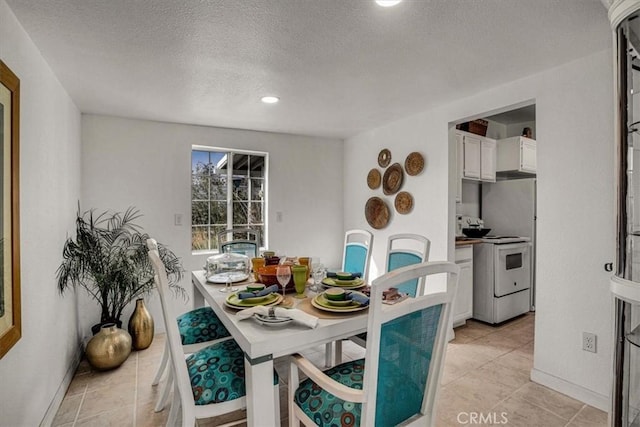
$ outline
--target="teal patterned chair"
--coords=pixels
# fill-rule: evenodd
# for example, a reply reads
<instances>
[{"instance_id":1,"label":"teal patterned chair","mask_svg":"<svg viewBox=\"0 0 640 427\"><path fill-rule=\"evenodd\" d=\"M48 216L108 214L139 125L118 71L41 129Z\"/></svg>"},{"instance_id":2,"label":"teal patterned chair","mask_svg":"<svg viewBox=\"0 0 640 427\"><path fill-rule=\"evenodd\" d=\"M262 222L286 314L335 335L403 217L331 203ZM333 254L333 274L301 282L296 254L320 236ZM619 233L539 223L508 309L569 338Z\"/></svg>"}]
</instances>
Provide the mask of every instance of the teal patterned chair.
<instances>
[{"instance_id":1,"label":"teal patterned chair","mask_svg":"<svg viewBox=\"0 0 640 427\"><path fill-rule=\"evenodd\" d=\"M223 325L210 307L202 307L177 316L177 321L184 353L190 354L216 342L230 338L230 334ZM259 242L257 230L244 228L224 230L218 233L217 238L220 252L229 251L244 254L251 258L257 256ZM167 405L172 383L171 371L158 394L158 398L155 407L156 412L161 411ZM154 386L159 384L168 364L168 348L166 347L152 384Z\"/></svg>"},{"instance_id":2,"label":"teal patterned chair","mask_svg":"<svg viewBox=\"0 0 640 427\"><path fill-rule=\"evenodd\" d=\"M365 282L367 281L373 245L373 235L369 231L357 229L353 229L345 232L341 270L342 271L353 273L361 273ZM325 365L329 366L333 365L332 357L333 351L333 343L327 343L325 349ZM335 341L336 364L340 362L342 351L342 341Z\"/></svg>"},{"instance_id":3,"label":"teal patterned chair","mask_svg":"<svg viewBox=\"0 0 640 427\"><path fill-rule=\"evenodd\" d=\"M172 403L167 425L195 426L197 420L226 414L246 407L246 393L243 351L234 340L228 339L211 344L185 357L181 338L176 318L166 300L169 290L165 268L159 257L155 240L148 238L149 258L153 266L166 329L170 366L174 383ZM278 397L278 377L274 370L274 388ZM275 401L276 414L279 418L279 402ZM181 412L181 421L177 418Z\"/></svg>"},{"instance_id":4,"label":"teal patterned chair","mask_svg":"<svg viewBox=\"0 0 640 427\"><path fill-rule=\"evenodd\" d=\"M394 426L398 424L416 426L432 426L435 422L434 410L445 357L448 325L451 321L452 303L457 287L459 267L451 262L426 262L396 269L373 281L368 321L367 352L364 359L343 363L323 372L300 354L293 355L291 359L289 382L289 425L298 427L300 421L306 426ZM383 311L382 292L387 289L415 279L420 279L437 274L449 275L444 290L410 298L394 305L385 305ZM300 371L304 373L308 378L300 382Z\"/></svg>"}]
</instances>

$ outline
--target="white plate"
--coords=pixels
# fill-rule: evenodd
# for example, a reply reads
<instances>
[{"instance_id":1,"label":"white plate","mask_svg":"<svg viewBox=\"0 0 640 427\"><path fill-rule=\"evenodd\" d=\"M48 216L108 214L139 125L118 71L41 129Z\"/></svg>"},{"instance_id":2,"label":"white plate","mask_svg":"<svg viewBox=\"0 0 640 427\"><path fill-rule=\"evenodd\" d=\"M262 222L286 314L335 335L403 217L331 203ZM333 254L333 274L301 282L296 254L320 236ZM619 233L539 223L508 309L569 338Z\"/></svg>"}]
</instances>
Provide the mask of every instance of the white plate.
<instances>
[{"instance_id":1,"label":"white plate","mask_svg":"<svg viewBox=\"0 0 640 427\"><path fill-rule=\"evenodd\" d=\"M253 318L259 323L268 326L279 326L287 324L293 321L293 319L285 317L271 317L258 314L255 314Z\"/></svg>"},{"instance_id":2,"label":"white plate","mask_svg":"<svg viewBox=\"0 0 640 427\"><path fill-rule=\"evenodd\" d=\"M242 282L248 279L249 275L245 273L221 273L217 274L207 277L207 282L218 284L226 284L228 277L232 283Z\"/></svg>"}]
</instances>

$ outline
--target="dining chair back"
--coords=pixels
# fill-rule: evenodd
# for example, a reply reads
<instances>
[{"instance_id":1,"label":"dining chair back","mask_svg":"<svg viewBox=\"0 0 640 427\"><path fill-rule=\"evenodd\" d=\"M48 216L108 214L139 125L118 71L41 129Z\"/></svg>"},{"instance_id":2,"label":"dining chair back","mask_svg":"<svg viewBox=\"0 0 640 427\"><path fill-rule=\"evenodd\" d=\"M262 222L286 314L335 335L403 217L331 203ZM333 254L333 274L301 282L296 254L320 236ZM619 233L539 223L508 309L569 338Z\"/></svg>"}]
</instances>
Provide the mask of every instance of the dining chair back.
<instances>
[{"instance_id":1,"label":"dining chair back","mask_svg":"<svg viewBox=\"0 0 640 427\"><path fill-rule=\"evenodd\" d=\"M362 273L363 280L367 280L370 261L372 253L373 237L372 233L365 230L354 229L348 230L345 234L341 271L355 273L357 272Z\"/></svg>"},{"instance_id":2,"label":"dining chair back","mask_svg":"<svg viewBox=\"0 0 640 427\"><path fill-rule=\"evenodd\" d=\"M423 236L409 233L392 235L388 239L386 258L386 271L388 272L406 266L425 262L429 260L430 240ZM424 278L417 278L398 285L398 290L408 294L413 297L424 293Z\"/></svg>"},{"instance_id":3,"label":"dining chair back","mask_svg":"<svg viewBox=\"0 0 640 427\"><path fill-rule=\"evenodd\" d=\"M230 339L220 341L185 357L175 315L167 299L169 288L166 272L158 253L157 244L154 239L147 239L147 245L149 250L148 255L154 270L156 283L160 299L169 352L169 359L173 373L174 389L173 400L167 425L194 426L197 419L209 418L242 409L246 407L244 368L244 359L242 350L234 340ZM182 408L182 421L178 423L179 408Z\"/></svg>"},{"instance_id":4,"label":"dining chair back","mask_svg":"<svg viewBox=\"0 0 640 427\"><path fill-rule=\"evenodd\" d=\"M434 409L445 358L448 327L451 321L452 303L457 287L459 267L452 262L427 262L399 268L383 275L372 282L366 355L364 359L346 362L323 372L298 353L292 357L289 386L290 426L297 426L299 421L308 426L315 425L314 419L321 419L325 425L384 426L398 425L431 426L435 423ZM436 274L447 274L448 278L445 289L408 299L393 305L382 304L383 291L413 279L426 277ZM299 370L309 377L299 383ZM326 419L328 413L333 419Z\"/></svg>"},{"instance_id":5,"label":"dining chair back","mask_svg":"<svg viewBox=\"0 0 640 427\"><path fill-rule=\"evenodd\" d=\"M219 249L220 253L228 252L239 253L247 256L250 258L258 257L259 247L259 231L248 228L235 228L221 231L217 234Z\"/></svg>"}]
</instances>

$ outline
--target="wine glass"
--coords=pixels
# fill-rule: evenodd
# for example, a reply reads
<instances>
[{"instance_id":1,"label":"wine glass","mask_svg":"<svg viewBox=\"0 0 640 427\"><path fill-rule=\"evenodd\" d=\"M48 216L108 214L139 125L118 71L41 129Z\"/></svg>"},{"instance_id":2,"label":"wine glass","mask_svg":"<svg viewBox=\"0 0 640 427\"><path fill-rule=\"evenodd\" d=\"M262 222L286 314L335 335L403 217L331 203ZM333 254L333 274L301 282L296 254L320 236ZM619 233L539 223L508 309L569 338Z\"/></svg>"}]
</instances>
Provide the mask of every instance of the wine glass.
<instances>
[{"instance_id":1,"label":"wine glass","mask_svg":"<svg viewBox=\"0 0 640 427\"><path fill-rule=\"evenodd\" d=\"M326 271L322 263L314 263L313 266L312 277L313 275L313 287L309 289L315 292L320 292L320 284L325 277Z\"/></svg>"},{"instance_id":2,"label":"wine glass","mask_svg":"<svg viewBox=\"0 0 640 427\"><path fill-rule=\"evenodd\" d=\"M283 298L285 295L286 286L291 278L291 270L289 265L278 265L276 272L276 276L278 281L282 288Z\"/></svg>"}]
</instances>

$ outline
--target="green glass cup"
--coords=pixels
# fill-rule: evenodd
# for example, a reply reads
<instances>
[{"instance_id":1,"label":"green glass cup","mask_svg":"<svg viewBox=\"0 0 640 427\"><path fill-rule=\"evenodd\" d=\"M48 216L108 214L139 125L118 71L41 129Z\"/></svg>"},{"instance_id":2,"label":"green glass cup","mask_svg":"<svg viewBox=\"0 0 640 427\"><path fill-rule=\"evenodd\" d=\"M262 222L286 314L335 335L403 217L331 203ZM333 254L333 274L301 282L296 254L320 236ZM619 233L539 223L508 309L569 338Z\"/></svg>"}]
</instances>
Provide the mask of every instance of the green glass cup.
<instances>
[{"instance_id":1,"label":"green glass cup","mask_svg":"<svg viewBox=\"0 0 640 427\"><path fill-rule=\"evenodd\" d=\"M296 293L295 298L305 298L304 292L306 287L308 267L305 265L292 265L291 269Z\"/></svg>"}]
</instances>

